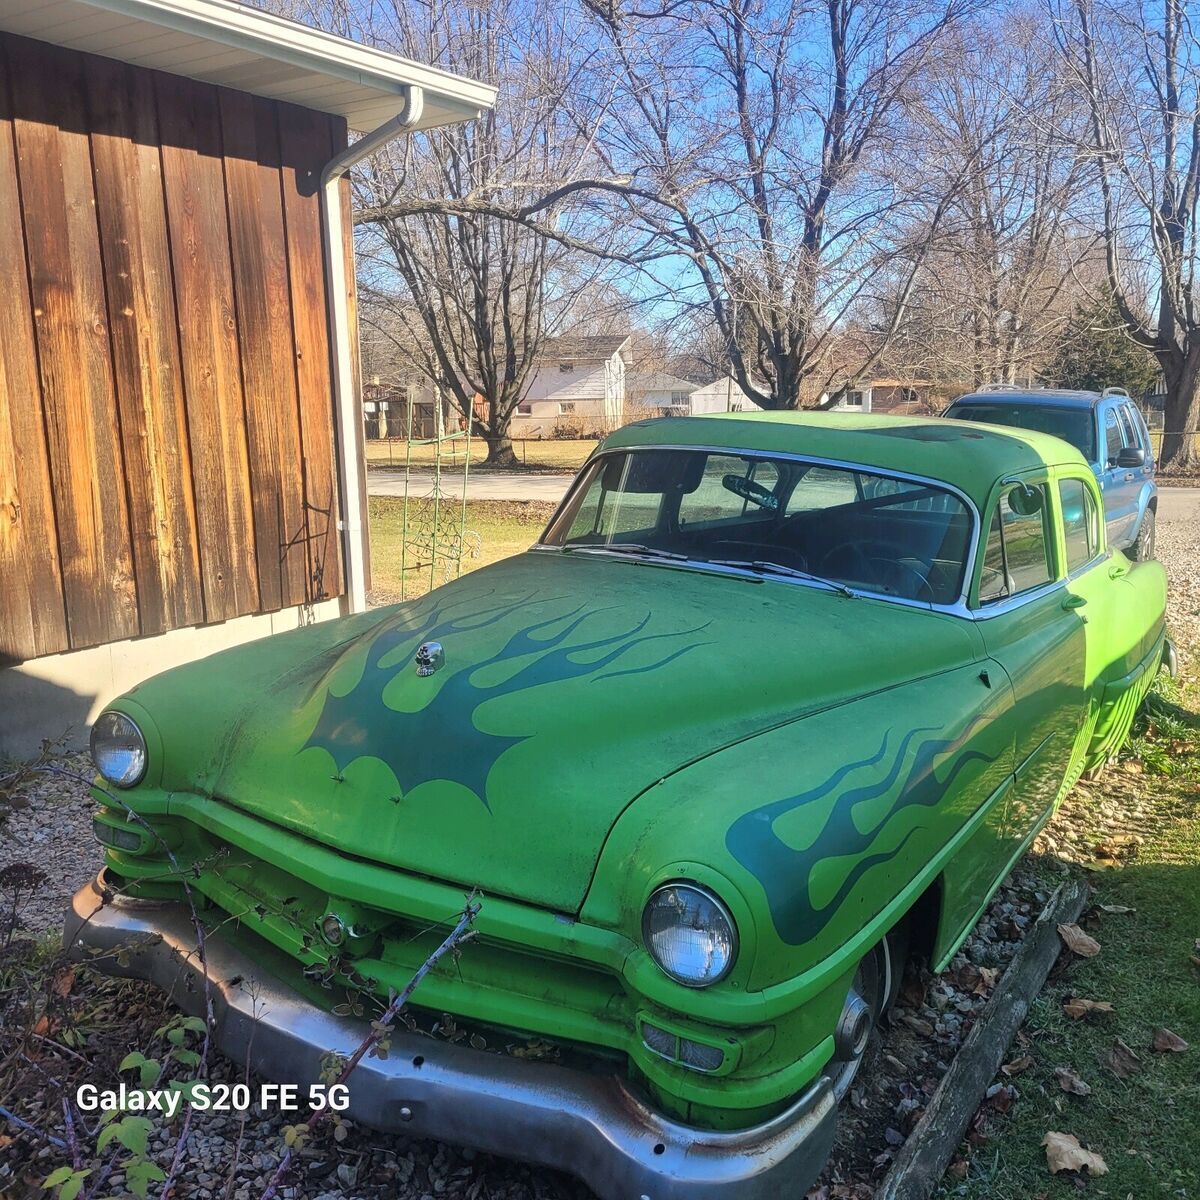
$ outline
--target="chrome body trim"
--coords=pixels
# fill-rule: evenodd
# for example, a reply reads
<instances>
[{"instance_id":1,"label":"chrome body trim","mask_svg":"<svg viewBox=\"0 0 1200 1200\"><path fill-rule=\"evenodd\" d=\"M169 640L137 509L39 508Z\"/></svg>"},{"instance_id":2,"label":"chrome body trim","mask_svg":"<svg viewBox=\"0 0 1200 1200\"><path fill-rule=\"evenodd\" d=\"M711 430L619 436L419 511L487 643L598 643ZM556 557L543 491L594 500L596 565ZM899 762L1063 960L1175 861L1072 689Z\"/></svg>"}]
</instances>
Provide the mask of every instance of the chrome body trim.
<instances>
[{"instance_id":1,"label":"chrome body trim","mask_svg":"<svg viewBox=\"0 0 1200 1200\"><path fill-rule=\"evenodd\" d=\"M714 445L662 443L653 445L623 446L594 452L583 465L539 539L530 549L561 552L565 547L544 542L545 534L576 495L585 472L598 460L611 455L644 450L691 451L780 460L868 473L925 485L952 495L961 501L973 521L959 596L952 604L935 604L869 591L858 586L772 575L689 559L682 562L644 558L635 561L658 567L691 569L826 591L850 587L855 598L872 599L924 611L938 612L972 619L974 613L966 604L980 543L981 516L972 498L952 484L932 478L864 463L787 452ZM594 554L603 555L604 548L588 547Z\"/></svg>"},{"instance_id":2,"label":"chrome body trim","mask_svg":"<svg viewBox=\"0 0 1200 1200\"><path fill-rule=\"evenodd\" d=\"M1175 646L1170 638L1164 638L1162 653L1162 665L1166 666L1169 676L1173 679L1178 678L1179 672L1178 654Z\"/></svg>"},{"instance_id":3,"label":"chrome body trim","mask_svg":"<svg viewBox=\"0 0 1200 1200\"><path fill-rule=\"evenodd\" d=\"M833 1141L837 1110L828 1078L823 1076L773 1120L739 1131L710 1131L688 1127L652 1111L613 1074L593 1074L552 1063L533 1062L431 1039L396 1027L387 1059L365 1057L351 1078L348 1117L374 1127L443 1140L569 1172L584 1180L604 1200L782 1200L802 1195L822 1169ZM306 1085L319 1080L322 1058L331 1051L349 1056L368 1032L363 1022L336 1016L310 1003L215 930L205 938L206 962L201 962L189 912L178 902L145 902L114 896L99 878L78 891L65 915L64 944L78 960L121 946L126 953L91 960L91 965L108 973L153 981L187 1012L203 1016L206 992L212 1008L214 1042L225 1054L266 1077Z\"/></svg>"}]
</instances>

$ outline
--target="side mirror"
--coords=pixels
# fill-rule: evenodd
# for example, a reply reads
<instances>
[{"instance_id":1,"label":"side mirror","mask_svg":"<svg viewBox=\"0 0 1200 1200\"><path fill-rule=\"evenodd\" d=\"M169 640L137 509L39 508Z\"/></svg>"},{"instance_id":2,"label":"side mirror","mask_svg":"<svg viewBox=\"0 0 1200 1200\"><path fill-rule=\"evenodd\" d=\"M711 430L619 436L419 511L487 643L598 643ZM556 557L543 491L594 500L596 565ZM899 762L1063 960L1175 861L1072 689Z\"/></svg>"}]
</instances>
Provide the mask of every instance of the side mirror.
<instances>
[{"instance_id":1,"label":"side mirror","mask_svg":"<svg viewBox=\"0 0 1200 1200\"><path fill-rule=\"evenodd\" d=\"M1116 460L1116 466L1120 468L1139 468L1146 466L1146 453L1143 447L1125 447L1119 451Z\"/></svg>"}]
</instances>

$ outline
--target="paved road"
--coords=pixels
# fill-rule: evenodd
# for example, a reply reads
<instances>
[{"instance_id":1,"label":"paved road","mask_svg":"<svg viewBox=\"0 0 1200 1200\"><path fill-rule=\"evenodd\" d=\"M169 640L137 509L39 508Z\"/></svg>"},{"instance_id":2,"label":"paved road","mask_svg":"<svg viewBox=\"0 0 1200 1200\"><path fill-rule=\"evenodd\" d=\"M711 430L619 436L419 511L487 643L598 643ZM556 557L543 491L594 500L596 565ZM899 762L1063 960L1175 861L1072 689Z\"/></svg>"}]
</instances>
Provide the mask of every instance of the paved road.
<instances>
[{"instance_id":1,"label":"paved road","mask_svg":"<svg viewBox=\"0 0 1200 1200\"><path fill-rule=\"evenodd\" d=\"M1159 493L1158 520L1163 523L1184 522L1200 522L1200 488L1162 487Z\"/></svg>"},{"instance_id":2,"label":"paved road","mask_svg":"<svg viewBox=\"0 0 1200 1200\"><path fill-rule=\"evenodd\" d=\"M562 499L574 477L573 473L557 473L490 471L471 472L468 478L468 500L537 501L556 504ZM405 492L404 472L374 469L368 472L368 493L373 496L403 496ZM433 471L413 471L409 480L409 492L414 496L428 494L433 484ZM462 476L460 472L442 471L443 492L456 497L461 494Z\"/></svg>"}]
</instances>

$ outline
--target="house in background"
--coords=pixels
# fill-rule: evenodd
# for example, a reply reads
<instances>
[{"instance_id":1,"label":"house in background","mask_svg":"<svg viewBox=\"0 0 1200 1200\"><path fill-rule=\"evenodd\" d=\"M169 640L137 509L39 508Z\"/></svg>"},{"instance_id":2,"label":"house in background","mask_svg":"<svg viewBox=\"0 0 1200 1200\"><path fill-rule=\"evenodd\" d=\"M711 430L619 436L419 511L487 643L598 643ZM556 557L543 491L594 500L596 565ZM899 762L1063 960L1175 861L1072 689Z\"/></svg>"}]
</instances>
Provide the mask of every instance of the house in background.
<instances>
[{"instance_id":1,"label":"house in background","mask_svg":"<svg viewBox=\"0 0 1200 1200\"><path fill-rule=\"evenodd\" d=\"M881 377L855 382L837 403L832 406L830 411L841 411L903 415L910 414L926 414L931 412L931 390L929 382L924 380L905 380L889 377ZM822 402L826 401L830 394L827 390L822 396Z\"/></svg>"},{"instance_id":2,"label":"house in background","mask_svg":"<svg viewBox=\"0 0 1200 1200\"><path fill-rule=\"evenodd\" d=\"M365 607L368 572L352 235L345 171L361 158L403 132L471 119L494 100L491 88L225 0L0 0L0 633L0 751L23 755L72 726L76 741L105 702L153 673L226 646ZM348 148L348 128L364 134Z\"/></svg>"},{"instance_id":3,"label":"house in background","mask_svg":"<svg viewBox=\"0 0 1200 1200\"><path fill-rule=\"evenodd\" d=\"M656 417L688 415L690 411L690 399L699 384L662 371L643 374L631 373L626 376L627 394L626 421Z\"/></svg>"},{"instance_id":4,"label":"house in background","mask_svg":"<svg viewBox=\"0 0 1200 1200\"><path fill-rule=\"evenodd\" d=\"M724 412L749 412L758 411L758 406L746 393L732 376L725 376L693 390L689 400L689 414L695 415Z\"/></svg>"},{"instance_id":5,"label":"house in background","mask_svg":"<svg viewBox=\"0 0 1200 1200\"><path fill-rule=\"evenodd\" d=\"M547 340L525 398L517 405L511 424L511 436L515 438L537 438L602 435L621 425L626 418L626 371L631 362L631 337L626 334L593 336L567 336Z\"/></svg>"}]
</instances>

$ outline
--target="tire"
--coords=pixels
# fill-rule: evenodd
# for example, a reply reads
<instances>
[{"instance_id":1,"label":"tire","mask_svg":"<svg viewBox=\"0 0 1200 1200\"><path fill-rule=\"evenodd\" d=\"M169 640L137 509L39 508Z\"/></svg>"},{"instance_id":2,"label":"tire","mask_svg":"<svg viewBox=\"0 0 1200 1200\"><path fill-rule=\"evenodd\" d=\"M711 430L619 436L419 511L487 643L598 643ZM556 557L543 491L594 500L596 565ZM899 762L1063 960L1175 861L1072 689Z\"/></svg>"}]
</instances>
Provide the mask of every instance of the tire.
<instances>
[{"instance_id":1,"label":"tire","mask_svg":"<svg viewBox=\"0 0 1200 1200\"><path fill-rule=\"evenodd\" d=\"M860 962L838 1025L835 1042L841 1042L827 1068L836 1100L840 1102L847 1094L863 1063L870 1058L878 1043L877 1031L880 1019L897 991L903 964L897 957L894 935L886 935Z\"/></svg>"},{"instance_id":2,"label":"tire","mask_svg":"<svg viewBox=\"0 0 1200 1200\"><path fill-rule=\"evenodd\" d=\"M1130 557L1135 561L1149 561L1155 557L1155 509L1151 507L1144 513L1137 537L1129 551Z\"/></svg>"}]
</instances>

